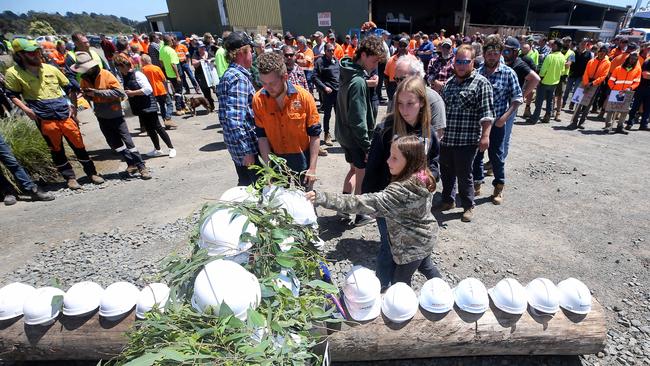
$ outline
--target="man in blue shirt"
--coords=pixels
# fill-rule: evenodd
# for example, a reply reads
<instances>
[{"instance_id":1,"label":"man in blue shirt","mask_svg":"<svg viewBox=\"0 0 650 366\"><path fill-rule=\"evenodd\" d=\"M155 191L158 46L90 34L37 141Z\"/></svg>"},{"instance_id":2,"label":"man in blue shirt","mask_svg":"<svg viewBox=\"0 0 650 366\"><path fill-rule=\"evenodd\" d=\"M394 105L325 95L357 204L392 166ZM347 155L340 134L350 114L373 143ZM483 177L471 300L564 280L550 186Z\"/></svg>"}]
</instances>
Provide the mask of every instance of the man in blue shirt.
<instances>
[{"instance_id":1,"label":"man in blue shirt","mask_svg":"<svg viewBox=\"0 0 650 366\"><path fill-rule=\"evenodd\" d=\"M252 48L254 44L251 38L244 32L232 32L224 40L224 47L227 53L226 58L230 63L217 87L217 95L219 102L219 120L223 129L224 141L234 163L238 177L238 186L246 186L256 182L256 174L247 168L258 163L258 148L252 106L252 101L255 91L249 70L252 65Z\"/></svg>"},{"instance_id":2,"label":"man in blue shirt","mask_svg":"<svg viewBox=\"0 0 650 366\"><path fill-rule=\"evenodd\" d=\"M422 36L422 42L416 52L416 56L421 60L423 65L428 65L430 61L433 56L433 53L435 48L433 44L429 39L427 33Z\"/></svg>"}]
</instances>

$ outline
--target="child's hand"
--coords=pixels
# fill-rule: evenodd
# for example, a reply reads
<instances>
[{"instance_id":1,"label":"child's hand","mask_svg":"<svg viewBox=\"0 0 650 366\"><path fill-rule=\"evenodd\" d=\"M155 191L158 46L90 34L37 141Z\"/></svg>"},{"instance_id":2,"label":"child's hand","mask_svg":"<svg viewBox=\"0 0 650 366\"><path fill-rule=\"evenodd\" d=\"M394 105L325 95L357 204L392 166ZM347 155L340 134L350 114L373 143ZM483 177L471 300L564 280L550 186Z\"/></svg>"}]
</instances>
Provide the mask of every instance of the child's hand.
<instances>
[{"instance_id":1,"label":"child's hand","mask_svg":"<svg viewBox=\"0 0 650 366\"><path fill-rule=\"evenodd\" d=\"M313 204L314 204L316 197L316 193L314 191L310 191L305 193L305 198Z\"/></svg>"}]
</instances>

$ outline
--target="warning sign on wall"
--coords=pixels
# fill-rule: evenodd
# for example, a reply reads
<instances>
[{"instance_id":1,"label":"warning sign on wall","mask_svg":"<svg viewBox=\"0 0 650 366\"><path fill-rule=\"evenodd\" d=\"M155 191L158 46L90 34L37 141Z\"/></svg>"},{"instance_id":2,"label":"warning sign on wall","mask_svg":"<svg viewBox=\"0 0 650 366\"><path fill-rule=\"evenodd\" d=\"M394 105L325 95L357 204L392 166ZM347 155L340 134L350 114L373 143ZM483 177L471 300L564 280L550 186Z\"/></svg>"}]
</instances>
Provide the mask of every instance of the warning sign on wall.
<instances>
[{"instance_id":1,"label":"warning sign on wall","mask_svg":"<svg viewBox=\"0 0 650 366\"><path fill-rule=\"evenodd\" d=\"M317 12L318 22L318 26L321 27L331 27L331 12L319 12L318 14Z\"/></svg>"}]
</instances>

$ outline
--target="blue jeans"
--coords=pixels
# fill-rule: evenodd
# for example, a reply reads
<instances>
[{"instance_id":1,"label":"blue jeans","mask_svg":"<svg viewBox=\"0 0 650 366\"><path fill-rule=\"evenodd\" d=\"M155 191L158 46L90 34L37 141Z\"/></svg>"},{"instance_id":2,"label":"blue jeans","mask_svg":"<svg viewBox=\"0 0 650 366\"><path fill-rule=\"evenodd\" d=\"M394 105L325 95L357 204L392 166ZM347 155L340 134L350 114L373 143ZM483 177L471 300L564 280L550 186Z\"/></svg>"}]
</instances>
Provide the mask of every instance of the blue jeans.
<instances>
[{"instance_id":1,"label":"blue jeans","mask_svg":"<svg viewBox=\"0 0 650 366\"><path fill-rule=\"evenodd\" d=\"M512 114L510 118L506 121L505 128L505 134L503 144L503 157L504 161L507 158L509 150L511 136L513 127L517 112L517 108Z\"/></svg>"},{"instance_id":2,"label":"blue jeans","mask_svg":"<svg viewBox=\"0 0 650 366\"><path fill-rule=\"evenodd\" d=\"M376 275L380 281L381 289L389 287L392 281L396 267L396 263L393 261L392 252L391 253L389 238L387 226L385 218L381 217L377 217L376 219L380 237L380 247L377 255L376 264Z\"/></svg>"},{"instance_id":3,"label":"blue jeans","mask_svg":"<svg viewBox=\"0 0 650 366\"><path fill-rule=\"evenodd\" d=\"M563 105L565 105L569 95L569 93L574 93L577 88L581 83L582 76L579 77L568 77L566 87L563 96Z\"/></svg>"},{"instance_id":4,"label":"blue jeans","mask_svg":"<svg viewBox=\"0 0 650 366\"><path fill-rule=\"evenodd\" d=\"M159 106L162 117L166 120L172 119L171 118L172 112L174 107L173 106L172 99L170 95L168 94L164 94L166 95L161 95L156 97L157 102Z\"/></svg>"},{"instance_id":5,"label":"blue jeans","mask_svg":"<svg viewBox=\"0 0 650 366\"><path fill-rule=\"evenodd\" d=\"M551 116L553 111L553 102L556 85L545 85L540 83L537 89L537 93L535 103L535 109L532 117L531 118L533 122L538 122L541 112L542 104L546 100L546 114Z\"/></svg>"},{"instance_id":6,"label":"blue jeans","mask_svg":"<svg viewBox=\"0 0 650 366\"><path fill-rule=\"evenodd\" d=\"M308 70L306 69L304 70L305 76L307 80L309 91L312 92L314 88L314 85L312 79L313 74L313 70Z\"/></svg>"},{"instance_id":7,"label":"blue jeans","mask_svg":"<svg viewBox=\"0 0 650 366\"><path fill-rule=\"evenodd\" d=\"M635 92L634 98L628 118L627 125L632 126L634 123L635 116L639 109L642 104L644 109L640 123L640 127L644 128L648 127L648 120L650 116L650 88L645 87L647 88L639 89Z\"/></svg>"},{"instance_id":8,"label":"blue jeans","mask_svg":"<svg viewBox=\"0 0 650 366\"><path fill-rule=\"evenodd\" d=\"M493 186L500 184L505 184L505 161L503 149L506 126L500 127L500 128L493 125L490 131L490 143L487 150L489 159L492 165L492 169L494 174ZM484 166L483 162L484 152L478 151L473 163L473 174L474 182L482 182L484 178Z\"/></svg>"},{"instance_id":9,"label":"blue jeans","mask_svg":"<svg viewBox=\"0 0 650 366\"><path fill-rule=\"evenodd\" d=\"M26 192L31 190L36 187L29 175L16 159L11 149L4 139L4 138L0 133L0 160L2 163L14 176L21 189ZM0 180L4 180L2 176Z\"/></svg>"},{"instance_id":10,"label":"blue jeans","mask_svg":"<svg viewBox=\"0 0 650 366\"><path fill-rule=\"evenodd\" d=\"M188 62L182 62L177 65L179 71L181 75L182 84L185 89L186 93L190 94L190 89L187 80L188 77L195 90L199 90L199 86L190 66Z\"/></svg>"}]
</instances>

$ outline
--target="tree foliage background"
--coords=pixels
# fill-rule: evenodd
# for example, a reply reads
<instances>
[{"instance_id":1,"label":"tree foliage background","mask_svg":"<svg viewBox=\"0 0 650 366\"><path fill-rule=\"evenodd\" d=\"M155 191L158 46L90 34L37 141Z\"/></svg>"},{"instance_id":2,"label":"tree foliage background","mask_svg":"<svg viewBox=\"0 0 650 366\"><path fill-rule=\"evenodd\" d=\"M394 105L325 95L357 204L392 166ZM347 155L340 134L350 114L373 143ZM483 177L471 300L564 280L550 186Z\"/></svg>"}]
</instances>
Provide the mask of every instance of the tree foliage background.
<instances>
[{"instance_id":1,"label":"tree foliage background","mask_svg":"<svg viewBox=\"0 0 650 366\"><path fill-rule=\"evenodd\" d=\"M49 30L46 25L49 25L55 34L70 34L75 31L82 31L92 34L103 33L108 34L129 33L137 26L139 22L123 17L84 12L82 13L76 13L68 12L64 14L56 13L49 13L30 11L25 14L16 14L10 11L5 11L0 14L0 34L17 34L32 35L53 34L51 33L41 33L45 30ZM38 23L36 27L33 26L34 23Z\"/></svg>"}]
</instances>

